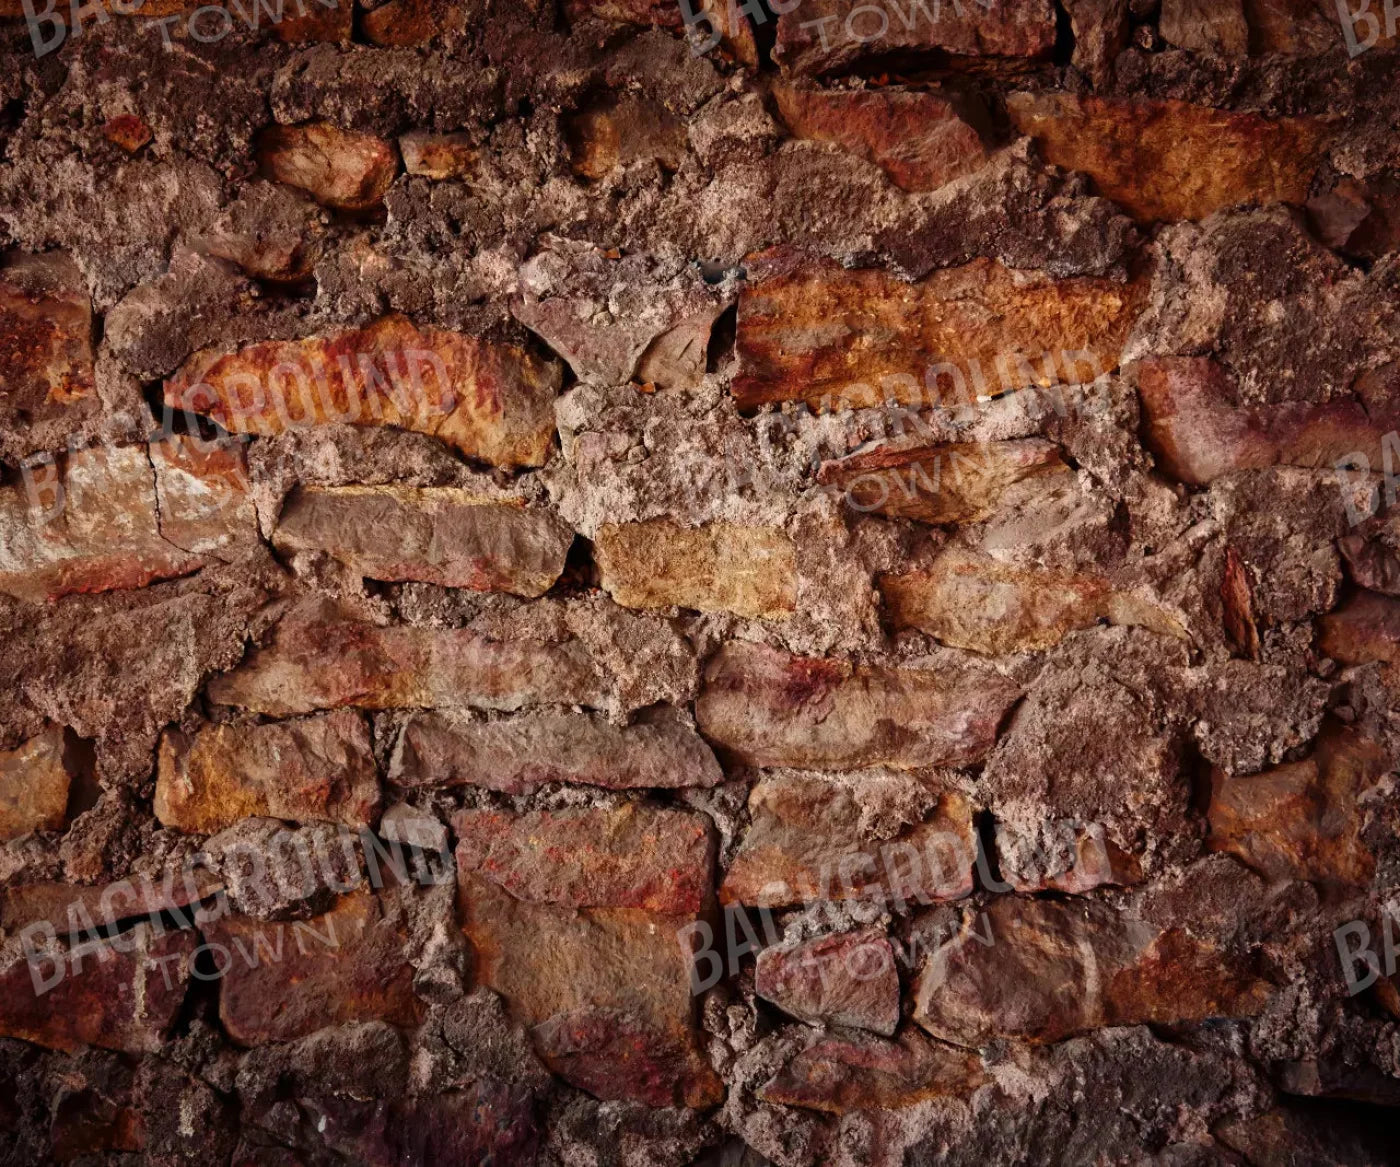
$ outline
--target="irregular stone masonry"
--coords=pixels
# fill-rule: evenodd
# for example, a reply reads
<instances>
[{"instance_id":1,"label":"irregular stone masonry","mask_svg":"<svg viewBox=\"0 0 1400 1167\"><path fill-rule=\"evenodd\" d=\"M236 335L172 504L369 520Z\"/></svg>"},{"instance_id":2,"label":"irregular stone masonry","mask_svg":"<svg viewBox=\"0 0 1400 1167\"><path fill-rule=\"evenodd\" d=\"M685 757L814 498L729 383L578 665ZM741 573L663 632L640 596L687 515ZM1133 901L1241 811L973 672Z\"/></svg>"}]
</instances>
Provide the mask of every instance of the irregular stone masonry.
<instances>
[{"instance_id":1,"label":"irregular stone masonry","mask_svg":"<svg viewBox=\"0 0 1400 1167\"><path fill-rule=\"evenodd\" d=\"M909 1164L1381 1164L1400 1162L1400 927L1400 294L1400 32L1391 0L253 0L0 1L0 1159L12 1163L565 1167L570 1164L904 1167Z\"/></svg>"}]
</instances>

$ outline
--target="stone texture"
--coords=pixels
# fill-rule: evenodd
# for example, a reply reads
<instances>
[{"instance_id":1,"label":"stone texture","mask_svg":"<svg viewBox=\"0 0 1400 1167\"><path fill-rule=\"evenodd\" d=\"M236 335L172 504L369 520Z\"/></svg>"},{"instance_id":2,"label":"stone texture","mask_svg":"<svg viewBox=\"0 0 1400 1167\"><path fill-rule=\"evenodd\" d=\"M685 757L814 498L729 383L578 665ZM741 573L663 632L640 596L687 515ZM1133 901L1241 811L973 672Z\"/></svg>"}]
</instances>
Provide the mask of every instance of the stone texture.
<instances>
[{"instance_id":1,"label":"stone texture","mask_svg":"<svg viewBox=\"0 0 1400 1167\"><path fill-rule=\"evenodd\" d=\"M1390 666L1400 663L1400 600L1361 590L1334 611L1318 620L1317 648L1321 653L1344 664L1357 665L1378 661Z\"/></svg>"},{"instance_id":2,"label":"stone texture","mask_svg":"<svg viewBox=\"0 0 1400 1167\"><path fill-rule=\"evenodd\" d=\"M66 823L70 784L73 778L73 768L66 757L65 736L61 727L53 727L22 743L18 748L0 752L0 842L6 842L34 831L61 830Z\"/></svg>"},{"instance_id":3,"label":"stone texture","mask_svg":"<svg viewBox=\"0 0 1400 1167\"><path fill-rule=\"evenodd\" d=\"M796 551L792 539L779 529L717 523L695 528L685 528L665 519L645 522L603 525L593 540L601 585L620 605L637 608L681 607L707 611L726 611L750 618L784 619L796 609L797 593Z\"/></svg>"},{"instance_id":4,"label":"stone texture","mask_svg":"<svg viewBox=\"0 0 1400 1167\"><path fill-rule=\"evenodd\" d=\"M165 540L191 553L227 561L239 558L258 544L257 521L242 445L232 440L204 441L189 435L173 434L149 445L148 450L155 474L160 533Z\"/></svg>"},{"instance_id":5,"label":"stone texture","mask_svg":"<svg viewBox=\"0 0 1400 1167\"><path fill-rule=\"evenodd\" d=\"M332 821L355 827L373 825L380 806L379 784L366 725L358 714L341 711L301 721L255 725L223 725L210 727L190 736L177 732L167 733L161 744L154 810L162 824L187 833L212 834L254 814L298 821Z\"/></svg>"},{"instance_id":6,"label":"stone texture","mask_svg":"<svg viewBox=\"0 0 1400 1167\"><path fill-rule=\"evenodd\" d=\"M758 645L737 642L726 645L709 663L696 709L698 725L707 738L752 765L851 769L875 765L910 767L966 764L981 759L992 746L1001 717L1019 695L1019 686L1004 677L976 669L927 671L915 669L857 667L841 660L797 657Z\"/></svg>"},{"instance_id":7,"label":"stone texture","mask_svg":"<svg viewBox=\"0 0 1400 1167\"><path fill-rule=\"evenodd\" d=\"M406 172L411 175L437 180L464 178L471 173L478 154L469 135L461 133L451 134L436 134L424 132L413 132L400 137L398 141Z\"/></svg>"},{"instance_id":8,"label":"stone texture","mask_svg":"<svg viewBox=\"0 0 1400 1167\"><path fill-rule=\"evenodd\" d=\"M294 427L336 423L400 427L435 436L469 457L508 467L542 464L553 438L552 402L559 385L559 368L507 345L495 345L440 328L417 329L402 316L387 316L366 328L296 341L268 341L231 352L205 350L195 354L165 385L165 402L171 409L207 416L232 433L277 434Z\"/></svg>"},{"instance_id":9,"label":"stone texture","mask_svg":"<svg viewBox=\"0 0 1400 1167\"><path fill-rule=\"evenodd\" d=\"M750 281L740 299L737 344L741 367L731 389L741 408L790 399L850 409L885 403L960 404L1029 385L1058 383L1057 360L1085 362L1101 373L1117 368L1126 338L1142 306L1142 284L1088 278L1056 280L1035 272L1014 272L988 259L940 271L913 285L874 269L843 270L833 264L797 263L794 256L777 253L750 267Z\"/></svg>"},{"instance_id":10,"label":"stone texture","mask_svg":"<svg viewBox=\"0 0 1400 1167\"><path fill-rule=\"evenodd\" d=\"M889 771L865 771L838 777L799 773L768 774L755 785L749 797L750 822L720 889L721 902L773 907L819 901L853 900L902 905L960 898L970 892L978 844L968 798L929 779Z\"/></svg>"},{"instance_id":11,"label":"stone texture","mask_svg":"<svg viewBox=\"0 0 1400 1167\"><path fill-rule=\"evenodd\" d=\"M1159 21L1160 34L1169 44L1193 52L1229 56L1244 56L1249 51L1249 30L1243 0L1226 0L1222 3L1208 3L1201 0L1163 0Z\"/></svg>"},{"instance_id":12,"label":"stone texture","mask_svg":"<svg viewBox=\"0 0 1400 1167\"><path fill-rule=\"evenodd\" d=\"M349 132L325 121L299 126L277 126L263 134L259 146L259 160L263 173L272 180L302 189L323 205L340 210L363 211L380 203L396 174L399 158L393 144L373 135Z\"/></svg>"},{"instance_id":13,"label":"stone texture","mask_svg":"<svg viewBox=\"0 0 1400 1167\"><path fill-rule=\"evenodd\" d=\"M1089 175L1099 192L1125 208L1139 222L1195 220L1231 206L1280 202L1300 205L1307 200L1309 184L1321 160L1326 141L1325 125L1316 118L1271 119L1248 113L1233 113L1175 101L1125 101L1102 98L1018 93L1008 98L1008 109L1016 128L1033 138L1050 163Z\"/></svg>"},{"instance_id":14,"label":"stone texture","mask_svg":"<svg viewBox=\"0 0 1400 1167\"><path fill-rule=\"evenodd\" d=\"M569 123L572 169L581 176L593 180L601 179L615 169L641 162L651 162L671 173L679 169L686 152L686 136L684 123L660 103L629 95L606 99L577 114Z\"/></svg>"},{"instance_id":15,"label":"stone texture","mask_svg":"<svg viewBox=\"0 0 1400 1167\"><path fill-rule=\"evenodd\" d=\"M867 930L820 937L790 945L766 948L758 957L755 968L755 993L800 1020L866 1029L887 1036L893 1035L900 1018L900 987L893 949L882 930Z\"/></svg>"},{"instance_id":16,"label":"stone texture","mask_svg":"<svg viewBox=\"0 0 1400 1167\"><path fill-rule=\"evenodd\" d=\"M479 591L505 591L528 597L543 595L561 575L574 533L547 511L484 497L463 489L370 486L329 488L302 487L285 502L271 541L282 553L326 552L366 578L389 581L412 580Z\"/></svg>"},{"instance_id":17,"label":"stone texture","mask_svg":"<svg viewBox=\"0 0 1400 1167\"><path fill-rule=\"evenodd\" d=\"M388 777L401 787L471 785L513 794L526 793L547 782L567 782L612 789L712 787L723 781L723 773L708 746L690 727L677 720L659 720L618 727L597 716L578 714L525 714L506 720L469 722L434 713L414 716L404 727L394 752Z\"/></svg>"}]
</instances>

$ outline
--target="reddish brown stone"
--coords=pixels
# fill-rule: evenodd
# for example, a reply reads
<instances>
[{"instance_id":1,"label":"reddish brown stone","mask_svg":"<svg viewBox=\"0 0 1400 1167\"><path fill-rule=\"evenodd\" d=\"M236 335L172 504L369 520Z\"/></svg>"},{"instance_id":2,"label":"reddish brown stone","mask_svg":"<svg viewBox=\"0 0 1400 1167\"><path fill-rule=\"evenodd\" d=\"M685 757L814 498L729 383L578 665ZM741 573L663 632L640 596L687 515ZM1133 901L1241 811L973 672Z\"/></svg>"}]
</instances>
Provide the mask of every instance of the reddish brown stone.
<instances>
[{"instance_id":1,"label":"reddish brown stone","mask_svg":"<svg viewBox=\"0 0 1400 1167\"><path fill-rule=\"evenodd\" d=\"M961 1049L929 1040L912 1028L893 1041L853 1033L823 1037L795 1056L757 1094L762 1101L781 1106L797 1106L837 1114L899 1109L942 1098L966 1098L988 1081L979 1059Z\"/></svg>"},{"instance_id":2,"label":"reddish brown stone","mask_svg":"<svg viewBox=\"0 0 1400 1167\"><path fill-rule=\"evenodd\" d=\"M728 0L694 0L685 10L672 0L566 0L565 11L571 21L595 18L618 23L657 27L678 31L686 28L685 11L698 13L697 34L703 42L717 32L720 45L731 55L744 64L757 66L758 56L753 31L740 6Z\"/></svg>"},{"instance_id":3,"label":"reddish brown stone","mask_svg":"<svg viewBox=\"0 0 1400 1167\"><path fill-rule=\"evenodd\" d=\"M436 180L463 178L471 172L477 156L469 135L463 133L439 134L417 131L399 137L398 145L408 174Z\"/></svg>"},{"instance_id":4,"label":"reddish brown stone","mask_svg":"<svg viewBox=\"0 0 1400 1167\"><path fill-rule=\"evenodd\" d=\"M255 650L238 669L210 680L208 692L210 700L273 716L287 716L350 705L369 709L459 707L512 710L533 704L603 704L606 690L587 651L575 641L553 646L531 641L504 642L467 630L397 626L379 627L347 618L332 607L317 604L283 619L270 646Z\"/></svg>"},{"instance_id":5,"label":"reddish brown stone","mask_svg":"<svg viewBox=\"0 0 1400 1167\"><path fill-rule=\"evenodd\" d=\"M959 898L970 892L977 845L970 802L960 794L913 775L874 771L837 778L798 774L767 775L755 785L748 801L751 821L720 889L720 902L775 907L820 901L929 902ZM864 824L873 818L898 824L898 833L873 834Z\"/></svg>"},{"instance_id":6,"label":"reddish brown stone","mask_svg":"<svg viewBox=\"0 0 1400 1167\"><path fill-rule=\"evenodd\" d=\"M150 127L138 116L128 114L115 117L106 122L103 127L103 136L128 153L133 154L154 138Z\"/></svg>"},{"instance_id":7,"label":"reddish brown stone","mask_svg":"<svg viewBox=\"0 0 1400 1167\"><path fill-rule=\"evenodd\" d=\"M65 736L62 727L53 727L26 741L14 750L0 751L0 843L40 830L61 830L66 822L69 791L72 775L69 763L65 759Z\"/></svg>"},{"instance_id":8,"label":"reddish brown stone","mask_svg":"<svg viewBox=\"0 0 1400 1167\"><path fill-rule=\"evenodd\" d=\"M1055 280L1041 273L1014 272L989 259L939 271L912 285L878 269L847 270L828 262L808 262L786 252L771 252L750 264L750 280L739 300L737 348L741 366L731 390L742 409L787 399L832 407L865 407L887 403L924 404L965 403L1029 385L1051 386L1061 379L1057 363L1092 366L1096 375L1117 369L1123 346L1142 305L1145 285L1090 278Z\"/></svg>"},{"instance_id":9,"label":"reddish brown stone","mask_svg":"<svg viewBox=\"0 0 1400 1167\"><path fill-rule=\"evenodd\" d=\"M1366 817L1362 802L1392 767L1385 751L1353 730L1336 727L1322 734L1310 758L1252 775L1230 777L1218 770L1213 771L1211 800L1207 812L1210 849L1229 852L1270 878L1368 885L1375 870L1375 857L1361 839Z\"/></svg>"},{"instance_id":10,"label":"reddish brown stone","mask_svg":"<svg viewBox=\"0 0 1400 1167\"><path fill-rule=\"evenodd\" d=\"M433 435L467 455L507 467L540 465L546 460L554 433L553 403L561 380L560 368L513 347L486 343L462 334L434 328L418 330L403 316L388 316L365 328L323 338L262 342L229 354L208 350L195 354L165 386L165 402L170 408L206 415L233 433L275 434L294 427L336 422L378 426L391 425Z\"/></svg>"},{"instance_id":11,"label":"reddish brown stone","mask_svg":"<svg viewBox=\"0 0 1400 1167\"><path fill-rule=\"evenodd\" d=\"M595 536L595 551L602 586L620 605L637 608L683 607L706 611L727 611L753 618L784 619L796 609L797 585L796 551L792 540L779 529L720 522L696 528L682 527L668 520L653 520L645 522L603 525Z\"/></svg>"},{"instance_id":12,"label":"reddish brown stone","mask_svg":"<svg viewBox=\"0 0 1400 1167\"><path fill-rule=\"evenodd\" d=\"M697 721L704 735L752 765L848 769L884 764L907 767L969 764L983 757L994 742L999 721L1021 691L1018 685L996 674L973 669L929 671L880 667L858 667L841 660L797 657L752 643L734 642L724 646L709 664L697 706Z\"/></svg>"},{"instance_id":13,"label":"reddish brown stone","mask_svg":"<svg viewBox=\"0 0 1400 1167\"><path fill-rule=\"evenodd\" d=\"M1248 55L1250 28L1246 20L1243 0L1163 0L1159 21L1160 34L1170 44L1190 52L1239 57Z\"/></svg>"},{"instance_id":14,"label":"reddish brown stone","mask_svg":"<svg viewBox=\"0 0 1400 1167\"><path fill-rule=\"evenodd\" d=\"M1114 624L1144 626L1162 634L1185 640L1188 634L1173 615L1151 600L1114 587L1106 577L1013 567L956 546L940 554L928 570L881 577L878 583L894 628L916 628L951 646L990 655L1048 649L1076 629L1089 627L1101 620Z\"/></svg>"},{"instance_id":15,"label":"reddish brown stone","mask_svg":"<svg viewBox=\"0 0 1400 1167\"><path fill-rule=\"evenodd\" d=\"M1050 163L1090 175L1101 194L1119 204L1140 222L1195 220L1237 204L1303 203L1326 146L1324 123L1314 118L1267 119L1256 114L1228 112L1174 101L1123 101L1098 98L1020 93L1008 97L1008 109L1017 128L1034 139Z\"/></svg>"},{"instance_id":16,"label":"reddish brown stone","mask_svg":"<svg viewBox=\"0 0 1400 1167\"><path fill-rule=\"evenodd\" d=\"M412 991L413 968L405 951L408 939L402 908L393 898L360 891L341 897L330 911L306 921L276 922L227 917L203 929L220 970L219 1017L229 1037L243 1046L293 1040L332 1025L375 1019L410 1028L418 1023L422 1010Z\"/></svg>"},{"instance_id":17,"label":"reddish brown stone","mask_svg":"<svg viewBox=\"0 0 1400 1167\"><path fill-rule=\"evenodd\" d=\"M893 949L881 928L820 937L788 946L767 948L757 956L755 986L757 994L800 1020L867 1029L888 1036L894 1033L900 1018L900 987Z\"/></svg>"},{"instance_id":18,"label":"reddish brown stone","mask_svg":"<svg viewBox=\"0 0 1400 1167\"><path fill-rule=\"evenodd\" d=\"M1335 611L1319 619L1317 646L1320 652L1344 664L1355 665L1378 661L1391 665L1400 664L1400 600L1370 592L1360 591Z\"/></svg>"},{"instance_id":19,"label":"reddish brown stone","mask_svg":"<svg viewBox=\"0 0 1400 1167\"><path fill-rule=\"evenodd\" d=\"M522 814L467 808L453 818L459 863L525 902L576 908L599 907L634 909L673 914L698 913L709 894L712 844L703 816L630 803L614 807L568 808Z\"/></svg>"},{"instance_id":20,"label":"reddish brown stone","mask_svg":"<svg viewBox=\"0 0 1400 1167\"><path fill-rule=\"evenodd\" d=\"M413 580L480 591L505 591L532 598L545 593L561 576L574 533L549 511L509 501L497 501L457 488L415 488L390 485L329 488L302 487L285 502L272 543L282 552L319 551L332 555L366 578L388 581Z\"/></svg>"},{"instance_id":21,"label":"reddish brown stone","mask_svg":"<svg viewBox=\"0 0 1400 1167\"><path fill-rule=\"evenodd\" d=\"M1022 0L1016 3L952 2L948 0L916 0L907 4L889 0L806 0L779 15L774 56L786 73L815 74L845 71L865 59L893 53L940 51L958 56L1028 58L1047 57L1056 42L1056 15L1051 0Z\"/></svg>"},{"instance_id":22,"label":"reddish brown stone","mask_svg":"<svg viewBox=\"0 0 1400 1167\"><path fill-rule=\"evenodd\" d=\"M654 162L666 171L673 172L679 169L688 149L685 124L658 102L625 94L607 99L574 116L567 125L574 172L588 179L600 179L618 167L645 161Z\"/></svg>"},{"instance_id":23,"label":"reddish brown stone","mask_svg":"<svg viewBox=\"0 0 1400 1167\"><path fill-rule=\"evenodd\" d=\"M313 43L348 43L352 38L355 7L353 0L312 0L309 6L303 1L287 0L288 8L282 20L274 25L274 35L281 41L294 44ZM295 4L298 11L294 13L290 8ZM255 21L257 10L256 6L253 10Z\"/></svg>"},{"instance_id":24,"label":"reddish brown stone","mask_svg":"<svg viewBox=\"0 0 1400 1167\"><path fill-rule=\"evenodd\" d=\"M474 785L513 794L525 793L546 782L566 782L617 789L711 787L723 781L723 774L708 745L687 725L677 719L617 727L601 717L581 714L536 714L495 721L455 721L438 713L415 716L405 725L391 763L390 778L398 786Z\"/></svg>"},{"instance_id":25,"label":"reddish brown stone","mask_svg":"<svg viewBox=\"0 0 1400 1167\"><path fill-rule=\"evenodd\" d=\"M192 914L183 910L217 893L223 886L222 880L204 866L169 868L158 875L142 874L99 886L89 886L48 882L11 886L0 891L0 929L13 935L38 922L46 922L57 935L75 942L99 929L125 920L171 913L178 920L193 924Z\"/></svg>"},{"instance_id":26,"label":"reddish brown stone","mask_svg":"<svg viewBox=\"0 0 1400 1167\"><path fill-rule=\"evenodd\" d=\"M398 169L398 155L393 143L373 135L345 131L326 121L299 126L278 126L265 131L259 141L259 161L263 173L271 179L306 191L323 205L340 210L365 210L380 204Z\"/></svg>"},{"instance_id":27,"label":"reddish brown stone","mask_svg":"<svg viewBox=\"0 0 1400 1167\"><path fill-rule=\"evenodd\" d=\"M379 784L367 726L357 713L341 711L300 721L254 725L227 724L209 727L192 736L175 731L167 732L161 744L154 810L162 824L187 833L212 834L253 815L304 822L329 821L354 826L372 826L380 806Z\"/></svg>"},{"instance_id":28,"label":"reddish brown stone","mask_svg":"<svg viewBox=\"0 0 1400 1167\"><path fill-rule=\"evenodd\" d=\"M782 119L795 137L832 143L882 168L902 190L931 191L981 166L987 155L978 132L961 118L953 102L934 92L824 91L777 85L773 91Z\"/></svg>"},{"instance_id":29,"label":"reddish brown stone","mask_svg":"<svg viewBox=\"0 0 1400 1167\"><path fill-rule=\"evenodd\" d=\"M253 504L242 444L233 440L209 441L186 435L170 435L148 447L150 458L155 470L160 532L167 541L191 553L230 561L259 544L256 510Z\"/></svg>"},{"instance_id":30,"label":"reddish brown stone","mask_svg":"<svg viewBox=\"0 0 1400 1167\"><path fill-rule=\"evenodd\" d=\"M914 1019L935 1038L977 1048L999 1038L1037 1043L1058 1041L1076 1033L1105 1026L1179 1023L1226 1017L1251 1017L1261 1011L1270 990L1219 945L1177 929L1163 929L1091 900L1049 901L1008 895L993 898L984 910L967 914L960 932L932 949L916 980Z\"/></svg>"},{"instance_id":31,"label":"reddish brown stone","mask_svg":"<svg viewBox=\"0 0 1400 1167\"><path fill-rule=\"evenodd\" d=\"M194 251L228 260L256 278L277 283L299 283L311 274L325 234L322 208L300 191L271 182L251 181L240 195L211 225L208 230L189 241Z\"/></svg>"},{"instance_id":32,"label":"reddish brown stone","mask_svg":"<svg viewBox=\"0 0 1400 1167\"><path fill-rule=\"evenodd\" d=\"M841 489L853 510L937 524L979 522L994 515L1013 486L1031 480L1047 489L1064 482L1071 471L1061 458L1058 446L1043 439L926 445L901 448L885 446L820 465L818 482Z\"/></svg>"},{"instance_id":33,"label":"reddish brown stone","mask_svg":"<svg viewBox=\"0 0 1400 1167\"><path fill-rule=\"evenodd\" d=\"M20 1038L53 1049L72 1051L86 1044L135 1054L160 1051L183 1003L193 952L200 940L192 929L155 934L150 924L142 923L110 940L90 941L71 948L31 936L32 959L21 952L0 972L0 1036Z\"/></svg>"}]
</instances>

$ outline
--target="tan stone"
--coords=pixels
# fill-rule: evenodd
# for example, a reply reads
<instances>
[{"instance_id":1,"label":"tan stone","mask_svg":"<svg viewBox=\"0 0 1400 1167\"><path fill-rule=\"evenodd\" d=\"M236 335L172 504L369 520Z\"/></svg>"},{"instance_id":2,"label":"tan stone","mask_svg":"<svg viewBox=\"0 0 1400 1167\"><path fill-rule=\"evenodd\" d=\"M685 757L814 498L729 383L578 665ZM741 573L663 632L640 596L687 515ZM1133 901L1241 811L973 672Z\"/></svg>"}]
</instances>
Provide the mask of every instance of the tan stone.
<instances>
[{"instance_id":1,"label":"tan stone","mask_svg":"<svg viewBox=\"0 0 1400 1167\"><path fill-rule=\"evenodd\" d=\"M372 826L380 806L380 790L368 730L361 716L344 710L300 721L254 725L225 724L205 728L192 736L169 730L161 742L154 810L163 825L188 833L212 834L254 815L304 822L329 821L354 826Z\"/></svg>"},{"instance_id":2,"label":"tan stone","mask_svg":"<svg viewBox=\"0 0 1400 1167\"><path fill-rule=\"evenodd\" d=\"M350 705L367 709L472 707L510 711L534 704L577 704L601 706L607 693L589 653L575 640L552 646L532 641L499 641L470 630L371 625L347 617L328 606L316 604L282 619L271 644L254 651L239 668L212 679L207 687L210 700L273 716L287 716Z\"/></svg>"},{"instance_id":3,"label":"tan stone","mask_svg":"<svg viewBox=\"0 0 1400 1167\"><path fill-rule=\"evenodd\" d=\"M943 95L931 92L829 91L796 88L779 84L772 91L783 121L795 137L832 143L882 168L902 190L929 192L981 166L987 155L978 132L960 117L956 106Z\"/></svg>"},{"instance_id":4,"label":"tan stone","mask_svg":"<svg viewBox=\"0 0 1400 1167\"><path fill-rule=\"evenodd\" d=\"M566 127L572 156L571 164L575 173L589 179L600 179L618 167L645 161L654 162L669 173L679 169L687 151L686 125L658 102L627 94L607 98L571 118Z\"/></svg>"},{"instance_id":5,"label":"tan stone","mask_svg":"<svg viewBox=\"0 0 1400 1167\"><path fill-rule=\"evenodd\" d=\"M720 889L720 902L776 907L820 901L930 902L959 898L970 892L977 845L971 805L963 795L917 776L873 770L837 778L802 773L767 775L754 786L749 799L750 823ZM879 820L885 828L877 834L868 823Z\"/></svg>"},{"instance_id":6,"label":"tan stone","mask_svg":"<svg viewBox=\"0 0 1400 1167\"><path fill-rule=\"evenodd\" d=\"M416 488L389 485L329 488L301 487L287 499L272 538L275 547L288 554L304 551L327 552L366 578L387 581L413 580L480 591L504 591L532 598L544 594L561 576L574 533L550 511L509 501L495 501L458 488Z\"/></svg>"},{"instance_id":7,"label":"tan stone","mask_svg":"<svg viewBox=\"0 0 1400 1167\"><path fill-rule=\"evenodd\" d=\"M202 556L231 560L259 544L256 510L252 500L242 444L234 440L206 441L193 436L172 434L149 446L149 455L155 470L161 536L176 546Z\"/></svg>"},{"instance_id":8,"label":"tan stone","mask_svg":"<svg viewBox=\"0 0 1400 1167\"><path fill-rule=\"evenodd\" d=\"M271 179L306 191L321 204L339 210L366 210L380 203L397 173L398 155L393 143L369 134L345 131L328 122L315 122L299 126L276 126L264 132L258 143L259 161L263 173Z\"/></svg>"},{"instance_id":9,"label":"tan stone","mask_svg":"<svg viewBox=\"0 0 1400 1167\"><path fill-rule=\"evenodd\" d=\"M900 987L893 949L882 928L823 936L793 944L766 948L758 956L755 969L755 992L799 1020L860 1028L890 1036L896 1031L900 1016Z\"/></svg>"},{"instance_id":10,"label":"tan stone","mask_svg":"<svg viewBox=\"0 0 1400 1167\"><path fill-rule=\"evenodd\" d=\"M465 335L436 328L416 329L404 316L387 316L364 329L300 340L261 342L228 354L208 349L196 354L164 385L165 404L174 409L207 416L232 433L275 434L294 427L338 422L361 425L390 425L434 435L468 456L508 467L541 465L546 460L554 433L553 403L561 381L560 368L513 347L485 343Z\"/></svg>"},{"instance_id":11,"label":"tan stone","mask_svg":"<svg viewBox=\"0 0 1400 1167\"><path fill-rule=\"evenodd\" d=\"M791 399L836 408L888 404L962 404L1031 385L1049 386L1060 382L1059 361L1073 368L1089 365L1096 375L1117 369L1124 344L1143 303L1145 285L1092 278L1053 279L1042 273L1013 271L987 258L937 272L912 285L878 269L846 270L831 262L812 262L782 250L756 259L739 302L737 348L741 364L731 389L741 408Z\"/></svg>"},{"instance_id":12,"label":"tan stone","mask_svg":"<svg viewBox=\"0 0 1400 1167\"><path fill-rule=\"evenodd\" d=\"M602 526L595 537L595 551L602 586L621 605L637 608L683 607L706 611L728 611L751 618L784 619L795 610L797 587L796 553L793 542L782 530L720 522L696 528L681 527L668 519Z\"/></svg>"},{"instance_id":13,"label":"tan stone","mask_svg":"<svg viewBox=\"0 0 1400 1167\"><path fill-rule=\"evenodd\" d=\"M408 174L436 180L463 178L472 171L477 154L469 135L462 133L438 134L420 131L415 131L399 137L398 144Z\"/></svg>"},{"instance_id":14,"label":"tan stone","mask_svg":"<svg viewBox=\"0 0 1400 1167\"><path fill-rule=\"evenodd\" d=\"M1115 588L1106 577L1015 567L959 547L951 547L940 554L929 569L904 574L882 576L878 582L893 627L918 629L948 645L990 655L1048 649L1074 630L1089 627L1102 620L1112 624L1143 626L1178 639L1190 639L1178 620L1152 600Z\"/></svg>"},{"instance_id":15,"label":"tan stone","mask_svg":"<svg viewBox=\"0 0 1400 1167\"><path fill-rule=\"evenodd\" d=\"M65 758L64 729L55 726L27 740L14 750L0 751L0 843L40 830L60 830L66 825L68 797L73 772Z\"/></svg>"},{"instance_id":16,"label":"tan stone","mask_svg":"<svg viewBox=\"0 0 1400 1167\"><path fill-rule=\"evenodd\" d=\"M399 786L446 786L468 784L514 794L525 793L546 782L570 782L613 789L711 787L723 781L723 774L709 747L692 728L678 720L645 722L619 728L600 716L581 714L524 714L508 720L465 722L434 713L415 716L405 724L391 761L390 779Z\"/></svg>"},{"instance_id":17,"label":"tan stone","mask_svg":"<svg viewBox=\"0 0 1400 1167\"><path fill-rule=\"evenodd\" d=\"M1325 148L1327 131L1317 118L1270 119L1251 113L1234 113L1173 101L1129 101L1059 95L1018 93L1008 97L1007 107L1017 129L1035 139L1048 161L1058 166L1088 174L1101 194L1117 203L1140 222L1198 220L1218 210L1242 204L1262 205L1279 202L1302 205Z\"/></svg>"},{"instance_id":18,"label":"tan stone","mask_svg":"<svg viewBox=\"0 0 1400 1167\"><path fill-rule=\"evenodd\" d=\"M1021 692L1017 684L994 673L973 668L932 671L879 667L858 667L842 660L798 657L754 644L733 641L722 648L708 666L697 706L697 722L706 736L751 765L849 769L878 765L913 767L968 764L984 756L995 741L999 720Z\"/></svg>"}]
</instances>

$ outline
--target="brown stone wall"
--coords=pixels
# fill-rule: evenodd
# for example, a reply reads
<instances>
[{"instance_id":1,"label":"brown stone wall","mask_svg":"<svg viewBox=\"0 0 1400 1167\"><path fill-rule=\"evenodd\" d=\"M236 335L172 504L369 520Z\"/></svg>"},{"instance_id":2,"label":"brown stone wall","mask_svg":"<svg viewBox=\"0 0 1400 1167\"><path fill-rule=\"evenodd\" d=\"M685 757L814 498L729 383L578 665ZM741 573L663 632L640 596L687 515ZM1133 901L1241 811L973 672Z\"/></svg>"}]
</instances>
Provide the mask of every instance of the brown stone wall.
<instances>
[{"instance_id":1,"label":"brown stone wall","mask_svg":"<svg viewBox=\"0 0 1400 1167\"><path fill-rule=\"evenodd\" d=\"M1363 1167L1400 1162L1400 808L1400 52L1392 0L237 0L0 1L0 1165L727 1167L1079 1164Z\"/></svg>"}]
</instances>

